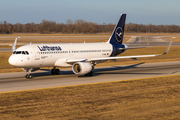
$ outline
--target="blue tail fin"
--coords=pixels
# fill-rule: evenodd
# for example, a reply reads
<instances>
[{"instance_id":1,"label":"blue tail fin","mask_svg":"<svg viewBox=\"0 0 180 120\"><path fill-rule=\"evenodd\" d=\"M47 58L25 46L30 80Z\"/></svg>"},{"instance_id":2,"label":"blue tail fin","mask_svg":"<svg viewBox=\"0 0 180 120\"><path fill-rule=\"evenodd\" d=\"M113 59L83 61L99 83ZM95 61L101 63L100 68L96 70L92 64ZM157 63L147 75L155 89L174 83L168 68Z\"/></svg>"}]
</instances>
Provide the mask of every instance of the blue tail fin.
<instances>
[{"instance_id":1,"label":"blue tail fin","mask_svg":"<svg viewBox=\"0 0 180 120\"><path fill-rule=\"evenodd\" d=\"M111 36L108 41L109 43L114 45L121 44L122 44L123 40L124 30L125 26L126 14L122 14L120 17L120 18L115 28L114 29L114 30Z\"/></svg>"}]
</instances>

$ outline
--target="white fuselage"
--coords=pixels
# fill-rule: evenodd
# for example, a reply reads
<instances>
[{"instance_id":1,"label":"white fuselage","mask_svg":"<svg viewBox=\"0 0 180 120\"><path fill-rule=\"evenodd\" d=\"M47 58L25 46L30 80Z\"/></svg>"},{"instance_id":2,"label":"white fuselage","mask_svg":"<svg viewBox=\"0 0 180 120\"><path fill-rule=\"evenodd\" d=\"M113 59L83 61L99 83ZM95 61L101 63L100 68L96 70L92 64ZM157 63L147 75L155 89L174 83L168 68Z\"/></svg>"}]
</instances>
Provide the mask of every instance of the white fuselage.
<instances>
[{"instance_id":1,"label":"white fuselage","mask_svg":"<svg viewBox=\"0 0 180 120\"><path fill-rule=\"evenodd\" d=\"M27 68L31 68L50 67L65 67L72 66L72 64L70 64L66 63L66 60L69 59L84 59L105 57L109 57L111 54L113 50L113 46L111 44L107 43L72 43L68 44L33 44L27 45L20 47L10 56L9 61L10 64L17 67ZM16 53L17 51L17 55Z\"/></svg>"}]
</instances>

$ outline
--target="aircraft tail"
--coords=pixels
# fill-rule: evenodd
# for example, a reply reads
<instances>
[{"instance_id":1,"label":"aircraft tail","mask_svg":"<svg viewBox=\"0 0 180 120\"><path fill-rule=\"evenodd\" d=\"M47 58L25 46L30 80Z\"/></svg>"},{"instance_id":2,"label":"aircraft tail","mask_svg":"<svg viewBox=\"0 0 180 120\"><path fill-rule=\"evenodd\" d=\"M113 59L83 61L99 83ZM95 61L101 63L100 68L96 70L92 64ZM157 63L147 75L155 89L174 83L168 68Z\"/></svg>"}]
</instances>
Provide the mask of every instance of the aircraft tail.
<instances>
[{"instance_id":1,"label":"aircraft tail","mask_svg":"<svg viewBox=\"0 0 180 120\"><path fill-rule=\"evenodd\" d=\"M122 44L123 40L124 30L125 26L126 14L121 14L120 18L115 28L114 29L114 30L111 36L107 42L109 42L109 43L114 45L121 44Z\"/></svg>"}]
</instances>

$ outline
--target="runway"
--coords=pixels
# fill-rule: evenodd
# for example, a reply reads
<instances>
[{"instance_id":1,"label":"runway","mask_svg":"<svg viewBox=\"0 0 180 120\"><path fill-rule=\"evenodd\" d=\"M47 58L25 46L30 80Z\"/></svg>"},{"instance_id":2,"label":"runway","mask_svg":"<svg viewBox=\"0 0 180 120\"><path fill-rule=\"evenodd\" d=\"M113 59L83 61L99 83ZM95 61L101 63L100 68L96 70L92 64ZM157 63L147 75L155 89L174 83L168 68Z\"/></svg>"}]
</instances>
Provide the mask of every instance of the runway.
<instances>
[{"instance_id":1,"label":"runway","mask_svg":"<svg viewBox=\"0 0 180 120\"><path fill-rule=\"evenodd\" d=\"M32 79L27 79L24 77L26 73L25 72L11 73L4 73L0 74L0 92L6 92L24 90L35 89L52 87L65 86L75 85L84 84L95 83L113 81L123 80L141 78L153 77L160 76L173 75L180 74L180 61L178 62L172 62L156 63L152 63L146 64L142 63L131 65L116 66L95 68L94 71L94 76L92 77L79 77L74 74L73 73L70 69L66 70L68 69L61 70L61 74L59 75L51 75L50 70L46 71L38 71L32 74L35 77Z\"/></svg>"},{"instance_id":2,"label":"runway","mask_svg":"<svg viewBox=\"0 0 180 120\"><path fill-rule=\"evenodd\" d=\"M148 36L133 36L125 43L123 43L129 46L168 46L168 45L170 41L164 37L168 37L166 36L150 36L146 35ZM180 44L180 42L172 42L172 46L179 46Z\"/></svg>"}]
</instances>

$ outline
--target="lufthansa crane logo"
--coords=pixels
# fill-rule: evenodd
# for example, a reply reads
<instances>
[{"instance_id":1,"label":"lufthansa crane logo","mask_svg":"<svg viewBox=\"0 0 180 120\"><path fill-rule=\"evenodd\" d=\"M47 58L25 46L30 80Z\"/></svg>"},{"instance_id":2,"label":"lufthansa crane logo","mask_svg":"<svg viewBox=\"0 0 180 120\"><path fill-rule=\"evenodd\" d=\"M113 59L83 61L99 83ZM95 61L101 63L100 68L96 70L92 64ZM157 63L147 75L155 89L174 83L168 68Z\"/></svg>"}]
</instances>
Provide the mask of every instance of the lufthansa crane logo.
<instances>
[{"instance_id":1,"label":"lufthansa crane logo","mask_svg":"<svg viewBox=\"0 0 180 120\"><path fill-rule=\"evenodd\" d=\"M123 32L121 27L118 27L116 30L115 35L117 42L121 42L122 40L122 38Z\"/></svg>"}]
</instances>

